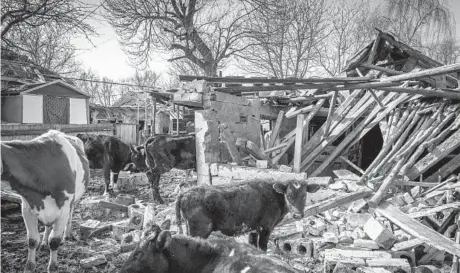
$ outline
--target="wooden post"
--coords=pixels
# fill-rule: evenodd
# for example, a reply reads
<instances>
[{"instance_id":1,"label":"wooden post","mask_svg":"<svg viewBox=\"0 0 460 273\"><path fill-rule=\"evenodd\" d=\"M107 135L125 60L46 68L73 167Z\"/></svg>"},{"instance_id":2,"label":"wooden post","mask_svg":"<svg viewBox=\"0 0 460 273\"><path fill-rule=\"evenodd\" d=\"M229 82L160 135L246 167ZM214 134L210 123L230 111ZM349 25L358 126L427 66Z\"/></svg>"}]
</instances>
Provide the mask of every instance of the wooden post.
<instances>
[{"instance_id":1,"label":"wooden post","mask_svg":"<svg viewBox=\"0 0 460 273\"><path fill-rule=\"evenodd\" d=\"M179 131L180 115L180 107L181 106L177 105L176 112L177 119L176 120L176 135L179 135Z\"/></svg>"},{"instance_id":2,"label":"wooden post","mask_svg":"<svg viewBox=\"0 0 460 273\"><path fill-rule=\"evenodd\" d=\"M303 136L304 130L303 125L305 117L305 114L298 114L297 117L296 133L295 138L294 162L294 166L293 168L294 172L298 173L300 172L300 168L302 153Z\"/></svg>"},{"instance_id":3,"label":"wooden post","mask_svg":"<svg viewBox=\"0 0 460 273\"><path fill-rule=\"evenodd\" d=\"M372 48L369 54L368 59L366 62L366 64L372 64L378 47L378 45L380 41L380 31L378 35L377 33L375 40L374 40Z\"/></svg>"},{"instance_id":4,"label":"wooden post","mask_svg":"<svg viewBox=\"0 0 460 273\"><path fill-rule=\"evenodd\" d=\"M330 104L328 113L328 117L327 117L325 129L323 137L325 138L327 137L329 133L330 127L332 120L332 116L334 112L335 103L337 98L338 92L339 91L334 91L334 93L332 99L330 100Z\"/></svg>"},{"instance_id":5,"label":"wooden post","mask_svg":"<svg viewBox=\"0 0 460 273\"><path fill-rule=\"evenodd\" d=\"M156 105L157 107L156 97L152 96L153 104L153 124L152 133L151 131L152 136L155 136L156 132Z\"/></svg>"},{"instance_id":6,"label":"wooden post","mask_svg":"<svg viewBox=\"0 0 460 273\"><path fill-rule=\"evenodd\" d=\"M274 128L272 131L269 142L268 147L268 148L272 148L273 147L278 136L280 127L282 123L284 115L284 111L282 110L281 110L278 115Z\"/></svg>"}]
</instances>

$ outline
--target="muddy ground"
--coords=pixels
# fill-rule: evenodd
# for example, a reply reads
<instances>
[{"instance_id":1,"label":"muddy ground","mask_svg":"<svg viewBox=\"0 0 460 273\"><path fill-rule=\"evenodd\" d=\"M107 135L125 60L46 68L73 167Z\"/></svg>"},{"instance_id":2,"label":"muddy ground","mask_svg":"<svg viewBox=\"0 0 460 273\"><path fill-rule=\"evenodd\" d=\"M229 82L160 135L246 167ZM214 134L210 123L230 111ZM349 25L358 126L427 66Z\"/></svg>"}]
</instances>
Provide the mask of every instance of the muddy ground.
<instances>
[{"instance_id":1,"label":"muddy ground","mask_svg":"<svg viewBox=\"0 0 460 273\"><path fill-rule=\"evenodd\" d=\"M110 273L117 272L126 258L118 255L106 255L108 258L108 263L89 269L85 269L80 266L81 260L95 255L104 251L114 251L114 245L119 244L115 240L111 238L111 232L108 232L95 238L84 240L79 240L78 231L79 224L86 220L91 219L91 214L84 210L78 205L74 213L72 230L75 240L63 242L58 251L59 272L105 272ZM1 228L1 268L0 272L11 273L22 272L27 259L28 247L25 225L22 218L21 213L20 206L12 203L2 203ZM160 183L162 196L169 207L173 206L175 200L174 196L169 197L177 185L184 181L185 175L185 171L174 170L162 176ZM103 185L104 184L101 170L92 170L90 183L83 199L85 198L102 195L104 190ZM151 203L151 192L149 186L141 186L133 190L120 192L133 195L138 199ZM49 260L49 250L37 250L36 265L37 265L36 272L46 272L47 265ZM284 260L306 267L306 271L315 272L320 269L320 264L311 260L293 260L279 256ZM275 247L272 241L269 245L269 253L275 252ZM39 222L39 229L42 234L45 227ZM246 241L246 236L237 238L238 241ZM109 215L106 221L116 220Z\"/></svg>"}]
</instances>

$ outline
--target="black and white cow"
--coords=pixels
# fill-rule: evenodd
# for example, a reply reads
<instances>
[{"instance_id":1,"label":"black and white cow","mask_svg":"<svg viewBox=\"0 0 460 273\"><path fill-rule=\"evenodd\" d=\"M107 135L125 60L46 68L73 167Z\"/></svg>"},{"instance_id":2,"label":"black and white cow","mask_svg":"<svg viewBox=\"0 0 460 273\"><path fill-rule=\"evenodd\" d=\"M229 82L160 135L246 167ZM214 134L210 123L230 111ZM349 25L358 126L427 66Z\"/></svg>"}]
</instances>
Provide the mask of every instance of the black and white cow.
<instances>
[{"instance_id":1,"label":"black and white cow","mask_svg":"<svg viewBox=\"0 0 460 273\"><path fill-rule=\"evenodd\" d=\"M47 272L58 272L57 259L57 251L64 233L67 237L71 237L71 226L73 210L75 205L83 195L89 179L89 164L86 155L85 156L82 140L55 130L50 131L29 141L1 141L1 179L9 184L13 191L17 192L22 198L22 214L27 229L28 243L29 249L25 272L35 272L35 255L40 239L38 228L38 219L46 226L42 243L50 245L50 259Z\"/></svg>"}]
</instances>

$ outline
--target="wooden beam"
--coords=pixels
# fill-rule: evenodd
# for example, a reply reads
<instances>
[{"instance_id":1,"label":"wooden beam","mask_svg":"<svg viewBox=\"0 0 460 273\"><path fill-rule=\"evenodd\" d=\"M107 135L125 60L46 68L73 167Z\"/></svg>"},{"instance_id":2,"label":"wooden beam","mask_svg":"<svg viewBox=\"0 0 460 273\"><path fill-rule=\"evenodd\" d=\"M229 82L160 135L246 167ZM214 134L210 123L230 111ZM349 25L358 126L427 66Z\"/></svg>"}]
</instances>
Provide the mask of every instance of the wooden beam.
<instances>
[{"instance_id":1,"label":"wooden beam","mask_svg":"<svg viewBox=\"0 0 460 273\"><path fill-rule=\"evenodd\" d=\"M268 148L272 148L275 143L276 139L278 138L279 132L284 116L284 112L282 109L278 114L278 116L273 130L272 131L269 142L268 147Z\"/></svg>"},{"instance_id":2,"label":"wooden beam","mask_svg":"<svg viewBox=\"0 0 460 273\"><path fill-rule=\"evenodd\" d=\"M406 232L411 235L422 240L425 244L450 253L454 255L460 256L460 245L454 242L419 222L410 217L409 215L402 212L391 204L387 202L382 202L376 209L376 211Z\"/></svg>"},{"instance_id":3,"label":"wooden beam","mask_svg":"<svg viewBox=\"0 0 460 273\"><path fill-rule=\"evenodd\" d=\"M379 66L365 63L364 63L359 66L366 68L379 71L384 72L390 75L400 75L405 73L401 71L398 71L384 67Z\"/></svg>"},{"instance_id":4,"label":"wooden beam","mask_svg":"<svg viewBox=\"0 0 460 273\"><path fill-rule=\"evenodd\" d=\"M368 90L371 94L376 102L378 103L381 108L384 108L384 105L383 104L377 96L373 90L374 89L369 88L371 89L368 89ZM362 76L362 75L361 71L357 68L356 69L356 73L357 71L358 75Z\"/></svg>"},{"instance_id":5,"label":"wooden beam","mask_svg":"<svg viewBox=\"0 0 460 273\"><path fill-rule=\"evenodd\" d=\"M285 117L288 119L290 119L298 115L299 114L303 114L312 111L314 109L314 105L310 105L303 108L293 111L289 113L288 114L287 112Z\"/></svg>"},{"instance_id":6,"label":"wooden beam","mask_svg":"<svg viewBox=\"0 0 460 273\"><path fill-rule=\"evenodd\" d=\"M325 127L323 136L326 137L329 135L330 126L332 121L332 119L334 112L335 104L337 99L338 91L334 91L333 95L330 101L329 109Z\"/></svg>"},{"instance_id":7,"label":"wooden beam","mask_svg":"<svg viewBox=\"0 0 460 273\"><path fill-rule=\"evenodd\" d=\"M299 173L300 171L300 167L302 152L303 136L305 115L303 114L298 114L297 117L297 122L296 131L295 142L294 157L294 161L293 168L294 172Z\"/></svg>"},{"instance_id":8,"label":"wooden beam","mask_svg":"<svg viewBox=\"0 0 460 273\"><path fill-rule=\"evenodd\" d=\"M416 79L424 77L440 75L441 74L445 74L458 71L460 70L460 63L456 63L456 64L447 65L428 69L421 71L420 71L405 73L401 75L392 76L384 78L380 78L380 82L393 82L409 80Z\"/></svg>"},{"instance_id":9,"label":"wooden beam","mask_svg":"<svg viewBox=\"0 0 460 273\"><path fill-rule=\"evenodd\" d=\"M428 209L424 209L420 211L407 214L411 217L415 219L418 218L420 218L426 216L432 215L438 212L441 212L450 209L454 209L454 211L456 211L460 210L460 202L456 202L452 203L446 204Z\"/></svg>"},{"instance_id":10,"label":"wooden beam","mask_svg":"<svg viewBox=\"0 0 460 273\"><path fill-rule=\"evenodd\" d=\"M437 171L427 178L426 177L425 181L437 181L438 174L439 175L440 175L442 179L449 175L458 168L460 167L460 154L458 154L454 157Z\"/></svg>"},{"instance_id":11,"label":"wooden beam","mask_svg":"<svg viewBox=\"0 0 460 273\"><path fill-rule=\"evenodd\" d=\"M364 174L364 171L360 168L357 166L352 162L346 158L342 156L339 156L340 160L341 160L346 163L350 166L357 171L362 174Z\"/></svg>"},{"instance_id":12,"label":"wooden beam","mask_svg":"<svg viewBox=\"0 0 460 273\"><path fill-rule=\"evenodd\" d=\"M377 88L380 90L392 92L402 93L413 94L411 95L418 94L427 97L440 97L452 99L460 99L460 92L456 91L457 92L443 90L439 89L420 89L405 87L383 87L381 88Z\"/></svg>"},{"instance_id":13,"label":"wooden beam","mask_svg":"<svg viewBox=\"0 0 460 273\"><path fill-rule=\"evenodd\" d=\"M367 59L366 64L372 64L374 60L375 55L380 41L380 31L376 36L373 43L372 47Z\"/></svg>"},{"instance_id":14,"label":"wooden beam","mask_svg":"<svg viewBox=\"0 0 460 273\"><path fill-rule=\"evenodd\" d=\"M420 160L408 170L407 175L411 181L416 178L420 175L449 154L458 147L460 146L460 129L457 129L451 136L424 157Z\"/></svg>"},{"instance_id":15,"label":"wooden beam","mask_svg":"<svg viewBox=\"0 0 460 273\"><path fill-rule=\"evenodd\" d=\"M312 83L335 82L363 82L368 81L373 79L373 77L352 77L354 78L346 77L322 78L293 79L262 78L257 78L235 77L209 77L205 76L183 75L179 75L179 80L183 81L204 80L208 82L225 83Z\"/></svg>"},{"instance_id":16,"label":"wooden beam","mask_svg":"<svg viewBox=\"0 0 460 273\"><path fill-rule=\"evenodd\" d=\"M316 203L305 208L305 217L317 214L337 207L342 206L360 199L368 197L372 194L372 190L363 191L351 193L331 199L328 199L321 202Z\"/></svg>"},{"instance_id":17,"label":"wooden beam","mask_svg":"<svg viewBox=\"0 0 460 273\"><path fill-rule=\"evenodd\" d=\"M392 248L390 249L393 251L398 251L409 250L414 248L424 243L423 240L416 238L414 239L413 239L394 244Z\"/></svg>"}]
</instances>

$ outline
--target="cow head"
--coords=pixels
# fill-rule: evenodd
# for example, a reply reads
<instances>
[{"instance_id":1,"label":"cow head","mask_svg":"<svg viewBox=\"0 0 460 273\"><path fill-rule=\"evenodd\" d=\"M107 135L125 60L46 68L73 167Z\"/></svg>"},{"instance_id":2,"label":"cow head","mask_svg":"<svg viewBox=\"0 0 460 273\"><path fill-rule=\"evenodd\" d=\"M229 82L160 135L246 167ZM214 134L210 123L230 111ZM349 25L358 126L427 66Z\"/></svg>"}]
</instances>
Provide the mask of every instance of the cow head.
<instances>
[{"instance_id":1,"label":"cow head","mask_svg":"<svg viewBox=\"0 0 460 273\"><path fill-rule=\"evenodd\" d=\"M130 145L131 157L131 163L127 164L124 169L125 171L138 172L143 172L147 170L147 166L145 160L145 150L143 146L138 146L136 147L132 145Z\"/></svg>"},{"instance_id":2,"label":"cow head","mask_svg":"<svg viewBox=\"0 0 460 273\"><path fill-rule=\"evenodd\" d=\"M171 221L167 220L162 223L160 227L156 225L152 225L149 229L144 232L144 237L138 244L119 272L122 273L140 273L144 272L161 273L169 272L169 261L163 250L170 246L172 239L171 234L169 231Z\"/></svg>"},{"instance_id":3,"label":"cow head","mask_svg":"<svg viewBox=\"0 0 460 273\"><path fill-rule=\"evenodd\" d=\"M304 214L304 210L306 202L307 192L313 193L317 191L320 187L319 185L315 184L308 184L304 182L290 181L286 183L277 183L273 184L273 189L278 193L284 195L286 203L294 219L299 219L303 218Z\"/></svg>"}]
</instances>

